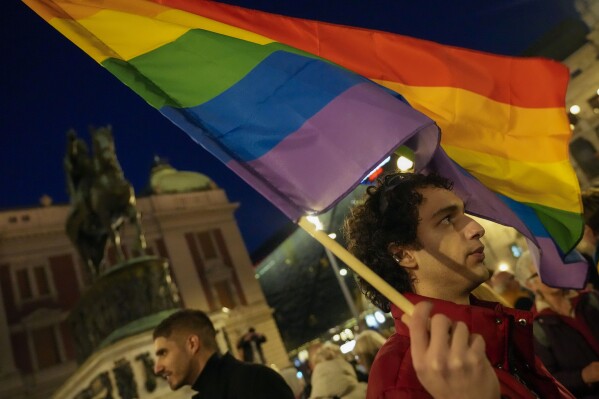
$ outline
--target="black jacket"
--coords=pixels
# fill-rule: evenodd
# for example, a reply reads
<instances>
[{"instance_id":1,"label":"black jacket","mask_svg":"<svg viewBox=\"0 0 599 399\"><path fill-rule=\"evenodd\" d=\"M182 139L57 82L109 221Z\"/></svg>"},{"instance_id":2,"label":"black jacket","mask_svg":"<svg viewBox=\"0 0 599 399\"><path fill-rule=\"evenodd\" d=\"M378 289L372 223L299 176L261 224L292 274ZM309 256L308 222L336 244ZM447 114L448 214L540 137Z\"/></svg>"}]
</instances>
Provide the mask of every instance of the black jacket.
<instances>
[{"instance_id":1,"label":"black jacket","mask_svg":"<svg viewBox=\"0 0 599 399\"><path fill-rule=\"evenodd\" d=\"M191 399L295 399L291 389L280 375L275 371L263 365L240 362L228 353L224 355L214 354L208 361L205 367L191 388L199 393Z\"/></svg>"},{"instance_id":2,"label":"black jacket","mask_svg":"<svg viewBox=\"0 0 599 399\"><path fill-rule=\"evenodd\" d=\"M584 367L594 361L599 361L599 295L591 291L582 291L578 296L572 299L572 303L575 310L575 318L563 317L548 308L540 311L535 315L534 325L535 351L549 371L578 398L599 398L599 383L588 385L583 382L581 372Z\"/></svg>"}]
</instances>

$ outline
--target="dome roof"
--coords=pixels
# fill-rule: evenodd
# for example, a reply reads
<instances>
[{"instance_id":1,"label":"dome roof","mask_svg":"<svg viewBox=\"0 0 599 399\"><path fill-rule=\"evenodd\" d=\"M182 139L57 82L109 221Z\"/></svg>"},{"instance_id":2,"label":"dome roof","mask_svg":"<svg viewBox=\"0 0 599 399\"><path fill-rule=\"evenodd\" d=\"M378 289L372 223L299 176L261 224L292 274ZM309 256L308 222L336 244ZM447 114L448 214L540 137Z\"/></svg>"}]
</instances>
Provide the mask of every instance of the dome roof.
<instances>
[{"instance_id":1,"label":"dome roof","mask_svg":"<svg viewBox=\"0 0 599 399\"><path fill-rule=\"evenodd\" d=\"M157 157L154 162L154 165L151 171L150 178L150 183L152 194L160 194L179 193L210 190L218 187L212 179L205 175L197 172L185 171L178 171L165 161Z\"/></svg>"}]
</instances>

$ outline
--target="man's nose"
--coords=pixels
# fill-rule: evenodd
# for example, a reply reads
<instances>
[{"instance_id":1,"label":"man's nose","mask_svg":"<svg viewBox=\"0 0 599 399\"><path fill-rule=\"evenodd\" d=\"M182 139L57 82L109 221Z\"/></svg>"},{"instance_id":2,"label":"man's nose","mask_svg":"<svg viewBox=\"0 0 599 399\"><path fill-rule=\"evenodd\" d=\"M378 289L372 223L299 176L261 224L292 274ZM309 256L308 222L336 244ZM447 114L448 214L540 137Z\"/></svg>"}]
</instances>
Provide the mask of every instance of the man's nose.
<instances>
[{"instance_id":1,"label":"man's nose","mask_svg":"<svg viewBox=\"0 0 599 399\"><path fill-rule=\"evenodd\" d=\"M157 360L154 366L154 374L158 375L162 372L163 368L163 367L159 361Z\"/></svg>"},{"instance_id":2,"label":"man's nose","mask_svg":"<svg viewBox=\"0 0 599 399\"><path fill-rule=\"evenodd\" d=\"M469 220L465 230L467 235L467 238L472 239L479 239L484 236L485 232L485 230L482 225L480 225L477 221L472 218L468 216L467 216Z\"/></svg>"}]
</instances>

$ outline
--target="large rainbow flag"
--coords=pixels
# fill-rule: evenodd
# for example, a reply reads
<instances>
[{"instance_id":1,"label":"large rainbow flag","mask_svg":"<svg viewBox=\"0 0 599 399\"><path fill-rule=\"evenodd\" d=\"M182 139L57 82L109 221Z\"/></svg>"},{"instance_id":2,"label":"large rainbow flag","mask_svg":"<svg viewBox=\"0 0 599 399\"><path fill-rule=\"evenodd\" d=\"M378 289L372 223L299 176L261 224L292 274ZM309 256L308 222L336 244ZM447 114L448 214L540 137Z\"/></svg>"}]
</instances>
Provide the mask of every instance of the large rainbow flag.
<instances>
[{"instance_id":1,"label":"large rainbow flag","mask_svg":"<svg viewBox=\"0 0 599 399\"><path fill-rule=\"evenodd\" d=\"M417 166L433 168L457 181L456 186L471 213L518 228L542 251L541 276L548 284L579 288L583 285L587 267L582 263L563 264L566 255L579 240L582 230L580 190L568 156L568 144L571 133L564 109L568 72L561 64L545 60L495 56L388 33L281 16L205 0L71 0L24 0L31 8L220 159L294 220L308 212L324 212L353 187L377 164L402 143L416 150ZM438 134L431 118L444 132L438 149ZM420 113L401 102L401 95Z\"/></svg>"}]
</instances>

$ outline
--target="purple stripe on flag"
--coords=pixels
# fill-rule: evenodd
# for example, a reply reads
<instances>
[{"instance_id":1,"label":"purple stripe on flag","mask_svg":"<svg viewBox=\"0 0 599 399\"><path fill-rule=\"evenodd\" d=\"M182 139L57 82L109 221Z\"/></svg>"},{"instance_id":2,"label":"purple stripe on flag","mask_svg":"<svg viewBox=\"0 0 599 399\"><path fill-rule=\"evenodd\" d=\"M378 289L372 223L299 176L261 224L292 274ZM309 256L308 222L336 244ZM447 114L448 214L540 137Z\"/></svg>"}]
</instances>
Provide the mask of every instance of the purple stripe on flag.
<instances>
[{"instance_id":1,"label":"purple stripe on flag","mask_svg":"<svg viewBox=\"0 0 599 399\"><path fill-rule=\"evenodd\" d=\"M580 261L569 263L564 263L560 254L557 250L556 246L551 238L543 237L536 237L541 251L541 256L539 270L539 275L544 284L554 287L578 289L585 287L589 264L579 255Z\"/></svg>"},{"instance_id":2,"label":"purple stripe on flag","mask_svg":"<svg viewBox=\"0 0 599 399\"><path fill-rule=\"evenodd\" d=\"M458 165L447 155L440 145L426 169L435 172L453 181L454 183L454 192L464 201L466 210L470 214L507 226L511 226L536 244L536 239L524 223L518 217L497 195Z\"/></svg>"},{"instance_id":3,"label":"purple stripe on flag","mask_svg":"<svg viewBox=\"0 0 599 399\"><path fill-rule=\"evenodd\" d=\"M375 84L365 83L354 86L342 93L266 154L255 160L245 163L231 161L227 165L261 193L291 219L295 220L307 213L325 211L355 187L380 162L402 144L407 144L415 149L421 162L425 163L430 159L439 140L438 129L433 121L383 90Z\"/></svg>"}]
</instances>

